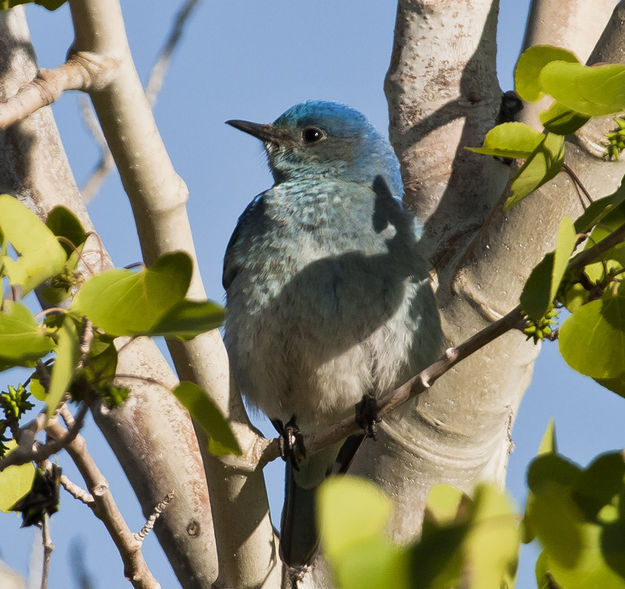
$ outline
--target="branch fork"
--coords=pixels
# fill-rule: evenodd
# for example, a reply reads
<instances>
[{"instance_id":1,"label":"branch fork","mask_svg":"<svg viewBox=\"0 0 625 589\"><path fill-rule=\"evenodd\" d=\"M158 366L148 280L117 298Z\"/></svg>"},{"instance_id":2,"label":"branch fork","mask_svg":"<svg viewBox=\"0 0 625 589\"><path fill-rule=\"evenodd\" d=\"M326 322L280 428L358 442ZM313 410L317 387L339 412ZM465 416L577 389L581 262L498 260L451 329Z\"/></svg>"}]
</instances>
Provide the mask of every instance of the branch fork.
<instances>
[{"instance_id":1,"label":"branch fork","mask_svg":"<svg viewBox=\"0 0 625 589\"><path fill-rule=\"evenodd\" d=\"M40 69L34 80L23 85L14 96L0 104L0 129L4 129L28 116L43 107L54 103L65 91L76 90L87 92L94 90L100 90L108 85L114 77L120 63L117 59L86 51L70 52L66 63L54 69Z\"/></svg>"}]
</instances>

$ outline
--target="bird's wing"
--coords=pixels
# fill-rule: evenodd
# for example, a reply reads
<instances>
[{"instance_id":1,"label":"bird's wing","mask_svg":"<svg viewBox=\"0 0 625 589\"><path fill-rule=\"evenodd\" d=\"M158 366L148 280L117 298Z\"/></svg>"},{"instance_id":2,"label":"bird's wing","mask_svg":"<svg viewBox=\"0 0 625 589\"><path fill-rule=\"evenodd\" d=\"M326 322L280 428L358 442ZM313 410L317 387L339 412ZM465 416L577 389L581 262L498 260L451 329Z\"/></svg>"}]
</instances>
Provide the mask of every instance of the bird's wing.
<instances>
[{"instance_id":1,"label":"bird's wing","mask_svg":"<svg viewBox=\"0 0 625 589\"><path fill-rule=\"evenodd\" d=\"M234 231L229 241L225 252L222 279L222 283L225 290L229 288L239 270L239 266L236 261L235 251L234 251L242 233L248 225L253 223L264 215L264 193L261 193L252 200L240 216Z\"/></svg>"}]
</instances>

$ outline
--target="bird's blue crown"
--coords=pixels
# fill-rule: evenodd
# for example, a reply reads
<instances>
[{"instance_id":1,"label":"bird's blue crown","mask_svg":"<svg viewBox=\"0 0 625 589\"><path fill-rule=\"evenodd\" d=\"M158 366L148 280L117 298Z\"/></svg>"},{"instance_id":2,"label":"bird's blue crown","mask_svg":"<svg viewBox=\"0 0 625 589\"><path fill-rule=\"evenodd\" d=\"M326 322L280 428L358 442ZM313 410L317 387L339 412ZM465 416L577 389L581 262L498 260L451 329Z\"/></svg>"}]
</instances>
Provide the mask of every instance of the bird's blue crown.
<instances>
[{"instance_id":1,"label":"bird's blue crown","mask_svg":"<svg viewBox=\"0 0 625 589\"><path fill-rule=\"evenodd\" d=\"M326 101L308 101L291 107L274 121L272 126L285 133L293 132L293 137L299 137L301 132L306 129L319 129L327 140L322 144L312 146L304 145L294 142L279 146L265 142L269 157L269 162L275 177L279 179L314 174L330 176L335 175L347 180L370 183L376 175L383 175L387 181L394 196L401 198L403 191L399 163L393 150L388 142L380 136L363 114L343 104Z\"/></svg>"}]
</instances>

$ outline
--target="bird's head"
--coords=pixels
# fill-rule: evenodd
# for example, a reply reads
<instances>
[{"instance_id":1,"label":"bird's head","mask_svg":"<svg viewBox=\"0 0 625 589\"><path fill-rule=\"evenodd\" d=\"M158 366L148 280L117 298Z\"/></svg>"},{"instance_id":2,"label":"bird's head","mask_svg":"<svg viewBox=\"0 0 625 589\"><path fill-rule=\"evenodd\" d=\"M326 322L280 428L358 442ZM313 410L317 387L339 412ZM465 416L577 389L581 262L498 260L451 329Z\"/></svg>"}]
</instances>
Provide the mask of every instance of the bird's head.
<instances>
[{"instance_id":1,"label":"bird's head","mask_svg":"<svg viewBox=\"0 0 625 589\"><path fill-rule=\"evenodd\" d=\"M398 161L390 145L376 131L363 115L351 108L341 104L323 101L309 101L292 107L270 124L261 124L238 120L231 120L227 123L262 140L267 151L270 167L277 183L292 179L330 177L371 184L376 175L383 175L395 196L401 197L403 191Z\"/></svg>"}]
</instances>

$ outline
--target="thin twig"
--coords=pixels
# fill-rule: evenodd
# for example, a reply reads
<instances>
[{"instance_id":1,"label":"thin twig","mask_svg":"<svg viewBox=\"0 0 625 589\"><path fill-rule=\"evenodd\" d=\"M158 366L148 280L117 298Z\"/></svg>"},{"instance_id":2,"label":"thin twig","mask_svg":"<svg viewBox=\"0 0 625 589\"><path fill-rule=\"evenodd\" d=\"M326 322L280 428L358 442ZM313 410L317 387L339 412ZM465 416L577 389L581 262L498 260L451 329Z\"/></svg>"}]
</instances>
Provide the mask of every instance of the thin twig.
<instances>
[{"instance_id":1,"label":"thin twig","mask_svg":"<svg viewBox=\"0 0 625 589\"><path fill-rule=\"evenodd\" d=\"M19 446L1 459L0 460L0 472L9 466L25 464L29 462L40 462L64 448L76 438L83 424L88 407L84 404L79 411L72 426L67 429L62 437L53 440L43 445L35 445L34 435L43 429L46 418L45 413L39 414L37 418L26 427L21 429L23 439L28 432L28 440L32 437L29 445L25 440L23 447L21 439ZM34 423L38 428L36 431L30 426ZM51 423L45 426L46 431L51 427Z\"/></svg>"},{"instance_id":2,"label":"thin twig","mask_svg":"<svg viewBox=\"0 0 625 589\"><path fill-rule=\"evenodd\" d=\"M587 198L589 205L594 201L580 179L575 173L567 164L563 162L562 164L562 168L569 176L573 181L577 189L582 191L583 195ZM581 205L584 210L587 208L580 196L580 201Z\"/></svg>"},{"instance_id":3,"label":"thin twig","mask_svg":"<svg viewBox=\"0 0 625 589\"><path fill-rule=\"evenodd\" d=\"M187 0L177 13L170 33L151 72L146 87L146 97L151 105L154 106L158 95L162 87L163 81L171 60L172 55L182 36L186 24L194 8L198 4L199 0Z\"/></svg>"},{"instance_id":4,"label":"thin twig","mask_svg":"<svg viewBox=\"0 0 625 589\"><path fill-rule=\"evenodd\" d=\"M83 329L80 340L80 357L77 369L78 370L84 367L87 359L94 336L93 323L84 317L83 322Z\"/></svg>"},{"instance_id":5,"label":"thin twig","mask_svg":"<svg viewBox=\"0 0 625 589\"><path fill-rule=\"evenodd\" d=\"M603 254L611 249L625 240L625 223L591 248L584 250L570 260L567 270L577 270L593 262Z\"/></svg>"},{"instance_id":6,"label":"thin twig","mask_svg":"<svg viewBox=\"0 0 625 589\"><path fill-rule=\"evenodd\" d=\"M34 319L37 320L42 317L47 316L51 314L67 314L68 310L64 308L58 307L48 307L42 310L34 315Z\"/></svg>"},{"instance_id":7,"label":"thin twig","mask_svg":"<svg viewBox=\"0 0 625 589\"><path fill-rule=\"evenodd\" d=\"M178 12L176 16L171 30L151 72L145 90L146 97L150 105L154 106L162 85L174 51L180 40L189 17L199 0L187 0ZM95 195L114 166L114 160L102 132L98 122L87 100L81 100L81 111L86 124L101 149L100 158L93 171L80 190L85 202L89 202Z\"/></svg>"},{"instance_id":8,"label":"thin twig","mask_svg":"<svg viewBox=\"0 0 625 589\"><path fill-rule=\"evenodd\" d=\"M42 574L41 589L47 589L52 551L54 550L54 545L51 539L49 527L49 516L45 513L42 520L42 532L43 554L43 561Z\"/></svg>"},{"instance_id":9,"label":"thin twig","mask_svg":"<svg viewBox=\"0 0 625 589\"><path fill-rule=\"evenodd\" d=\"M80 472L94 501L94 512L97 517L102 520L117 547L124 564L124 573L136 589L160 589L160 585L152 575L145 561L141 551L141 542L137 540L129 528L117 506L111 493L108 483L100 471L96 463L88 451L84 437L78 434L65 448ZM67 431L55 420L49 424L47 431L50 436L60 441L66 439Z\"/></svg>"},{"instance_id":10,"label":"thin twig","mask_svg":"<svg viewBox=\"0 0 625 589\"><path fill-rule=\"evenodd\" d=\"M59 409L59 414L62 418L67 428L72 428L75 424L75 419L68 407L64 403Z\"/></svg>"},{"instance_id":11,"label":"thin twig","mask_svg":"<svg viewBox=\"0 0 625 589\"><path fill-rule=\"evenodd\" d=\"M154 510L140 531L135 534L135 538L142 543L145 538L153 528L155 523L162 513L167 507L174 497L174 491L172 490L155 506Z\"/></svg>"},{"instance_id":12,"label":"thin twig","mask_svg":"<svg viewBox=\"0 0 625 589\"><path fill-rule=\"evenodd\" d=\"M35 444L35 438L38 433L44 429L46 422L46 414L40 413L31 421L20 429L14 437L19 445L9 453L0 459L0 473L9 466L14 465L24 464L32 460L33 451Z\"/></svg>"},{"instance_id":13,"label":"thin twig","mask_svg":"<svg viewBox=\"0 0 625 589\"><path fill-rule=\"evenodd\" d=\"M66 475L62 474L60 477L60 484L64 487L66 491L76 499L82 502L93 510L95 507L94 497L87 491L69 479Z\"/></svg>"}]
</instances>

